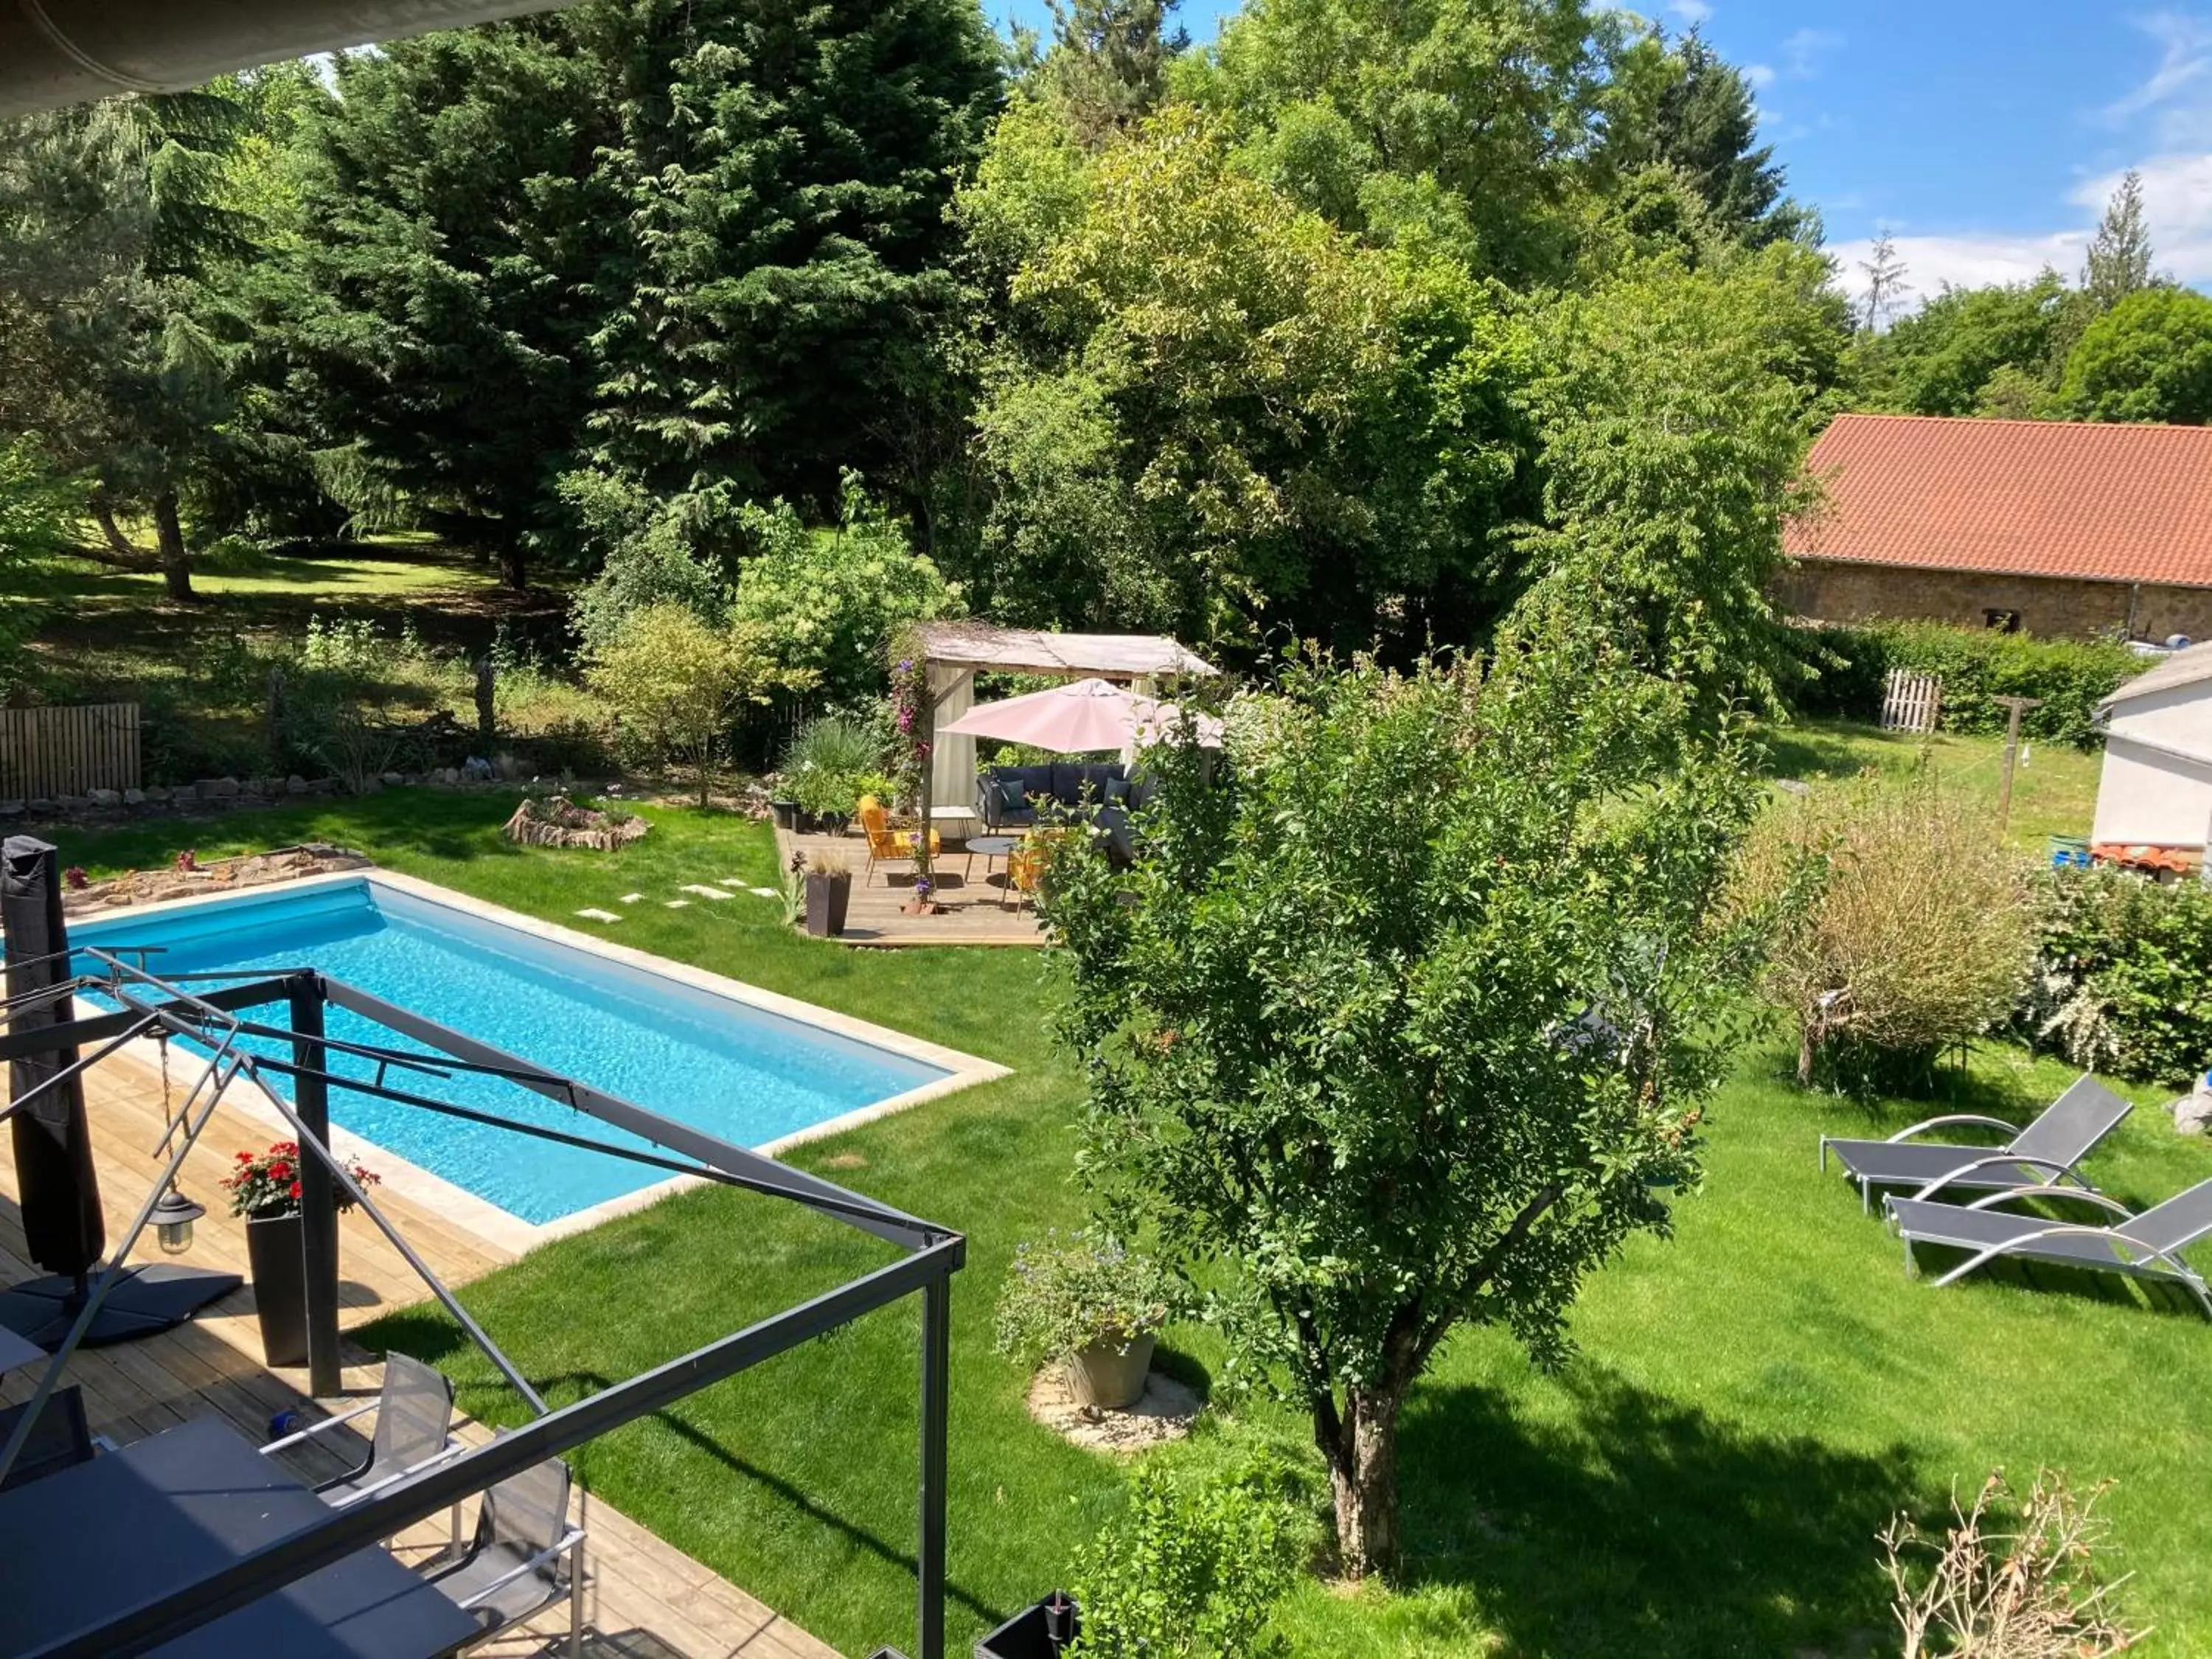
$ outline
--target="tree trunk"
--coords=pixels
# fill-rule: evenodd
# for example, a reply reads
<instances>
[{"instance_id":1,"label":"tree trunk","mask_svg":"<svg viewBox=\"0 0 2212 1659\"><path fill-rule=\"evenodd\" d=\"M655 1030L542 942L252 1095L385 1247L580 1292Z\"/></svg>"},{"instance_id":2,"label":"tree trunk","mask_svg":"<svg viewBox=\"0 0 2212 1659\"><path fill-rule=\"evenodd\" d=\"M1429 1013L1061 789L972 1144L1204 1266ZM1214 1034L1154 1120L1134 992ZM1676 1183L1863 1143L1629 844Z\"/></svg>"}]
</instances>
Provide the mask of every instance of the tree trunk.
<instances>
[{"instance_id":1,"label":"tree trunk","mask_svg":"<svg viewBox=\"0 0 2212 1659\"><path fill-rule=\"evenodd\" d=\"M104 489L95 489L92 495L90 506L109 550L118 559L129 561L141 567L146 564L146 557L123 533L116 518L112 502Z\"/></svg>"},{"instance_id":2,"label":"tree trunk","mask_svg":"<svg viewBox=\"0 0 2212 1659\"><path fill-rule=\"evenodd\" d=\"M1334 1434L1324 1437L1322 1449L1330 1464L1340 1572L1354 1583L1374 1572L1389 1572L1397 1566L1400 1551L1396 1453L1400 1395L1355 1388L1350 1389Z\"/></svg>"},{"instance_id":3,"label":"tree trunk","mask_svg":"<svg viewBox=\"0 0 2212 1659\"><path fill-rule=\"evenodd\" d=\"M1801 1035L1796 1068L1797 1081L1802 1087L1811 1088L1814 1083L1818 1044L1813 1024L1804 1022L1801 1026Z\"/></svg>"},{"instance_id":4,"label":"tree trunk","mask_svg":"<svg viewBox=\"0 0 2212 1659\"><path fill-rule=\"evenodd\" d=\"M190 557L182 532L176 494L173 489L164 489L155 496L153 506L157 531L159 558L167 598L173 602L191 603L197 599L191 586Z\"/></svg>"},{"instance_id":5,"label":"tree trunk","mask_svg":"<svg viewBox=\"0 0 2212 1659\"><path fill-rule=\"evenodd\" d=\"M526 556L520 540L503 541L496 552L501 585L517 593L526 590L527 572Z\"/></svg>"}]
</instances>

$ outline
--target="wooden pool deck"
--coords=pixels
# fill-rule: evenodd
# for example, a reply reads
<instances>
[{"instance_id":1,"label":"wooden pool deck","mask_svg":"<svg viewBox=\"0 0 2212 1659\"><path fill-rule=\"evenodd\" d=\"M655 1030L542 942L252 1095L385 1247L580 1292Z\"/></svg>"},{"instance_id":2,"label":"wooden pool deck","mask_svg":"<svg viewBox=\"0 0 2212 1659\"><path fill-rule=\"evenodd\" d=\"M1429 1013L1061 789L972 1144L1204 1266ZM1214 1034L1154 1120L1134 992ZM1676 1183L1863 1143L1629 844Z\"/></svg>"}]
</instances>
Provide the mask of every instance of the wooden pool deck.
<instances>
[{"instance_id":1,"label":"wooden pool deck","mask_svg":"<svg viewBox=\"0 0 2212 1659\"><path fill-rule=\"evenodd\" d=\"M336 1409L374 1395L380 1382L380 1359L348 1346L344 1401L308 1401L305 1368L273 1370L263 1364L250 1283L184 1325L156 1337L72 1355L64 1381L82 1385L94 1432L125 1443L200 1416L216 1415L258 1444L279 1411ZM613 1659L838 1659L832 1649L580 1487L572 1499L573 1517L587 1529L583 1594L585 1653ZM143 1060L125 1053L104 1060L87 1073L87 1102L110 1242L118 1241L159 1170L150 1151L162 1128L159 1075ZM246 1274L245 1224L222 1212L220 1182L236 1153L281 1138L268 1124L226 1099L186 1160L181 1187L209 1208L184 1263ZM428 1295L410 1269L364 1215L341 1221L341 1325L348 1329ZM449 1286L465 1283L514 1258L512 1250L388 1188L376 1194L378 1204ZM10 1283L38 1274L27 1258L13 1158L0 1158L0 1280ZM495 1642L471 1651L507 1658L566 1651L568 1613L565 1602ZM402 1560L418 1559L447 1540L448 1526L439 1521L412 1529L396 1542ZM27 1398L40 1373L29 1366L0 1377L0 1406ZM465 1440L489 1437L482 1426L465 1421L459 1431ZM366 1443L355 1437L347 1449L357 1456ZM329 1437L350 1437L352 1425Z\"/></svg>"},{"instance_id":2,"label":"wooden pool deck","mask_svg":"<svg viewBox=\"0 0 2212 1659\"><path fill-rule=\"evenodd\" d=\"M937 864L938 897L945 913L929 916L906 915L900 908L911 898L912 866L903 860L868 870L867 843L861 835L800 835L778 828L775 832L780 868L788 870L793 854L823 854L848 865L853 879L846 928L839 942L855 946L875 947L1007 945L1036 947L1046 943L1032 905L1006 890L1004 860L968 855L963 841L943 834Z\"/></svg>"}]
</instances>

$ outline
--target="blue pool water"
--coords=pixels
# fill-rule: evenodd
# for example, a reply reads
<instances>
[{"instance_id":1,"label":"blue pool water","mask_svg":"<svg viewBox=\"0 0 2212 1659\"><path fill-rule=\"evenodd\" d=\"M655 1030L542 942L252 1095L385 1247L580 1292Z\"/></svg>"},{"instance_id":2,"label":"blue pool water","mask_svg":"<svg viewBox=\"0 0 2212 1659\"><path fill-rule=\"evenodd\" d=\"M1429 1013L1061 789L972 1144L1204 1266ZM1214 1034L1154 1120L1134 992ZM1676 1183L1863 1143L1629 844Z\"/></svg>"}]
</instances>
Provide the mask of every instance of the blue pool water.
<instances>
[{"instance_id":1,"label":"blue pool water","mask_svg":"<svg viewBox=\"0 0 2212 1659\"><path fill-rule=\"evenodd\" d=\"M161 946L146 964L157 975L210 969L312 968L527 1060L740 1145L757 1146L945 1077L940 1068L570 946L366 880L250 895L143 920L120 917L72 928L75 945ZM668 1172L334 1088L331 1116L346 1128L531 1223L547 1223L666 1178ZM393 1070L387 1085L619 1144L642 1145L623 1131L503 1080L459 1072L436 1079ZM413 1049L420 1047L359 1015L331 1006L327 1034L344 1040ZM331 1070L369 1078L373 1061L334 1054ZM281 1003L258 1017L283 1024Z\"/></svg>"}]
</instances>

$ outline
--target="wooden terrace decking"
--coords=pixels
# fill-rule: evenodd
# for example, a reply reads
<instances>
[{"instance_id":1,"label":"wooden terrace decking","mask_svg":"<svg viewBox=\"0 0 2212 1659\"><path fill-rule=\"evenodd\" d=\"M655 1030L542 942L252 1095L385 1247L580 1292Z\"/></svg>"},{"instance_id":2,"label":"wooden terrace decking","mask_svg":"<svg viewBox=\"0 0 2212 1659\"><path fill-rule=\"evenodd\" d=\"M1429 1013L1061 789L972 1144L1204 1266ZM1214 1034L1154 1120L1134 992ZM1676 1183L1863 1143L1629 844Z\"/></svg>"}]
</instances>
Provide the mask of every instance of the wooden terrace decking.
<instances>
[{"instance_id":1,"label":"wooden terrace decking","mask_svg":"<svg viewBox=\"0 0 2212 1659\"><path fill-rule=\"evenodd\" d=\"M902 860L868 869L867 842L861 835L799 835L779 828L775 832L781 868L788 869L793 854L828 855L849 866L853 878L847 926L840 942L858 946L996 945L1040 946L1045 943L1033 906L1006 891L1004 857L993 860L967 855L963 842L940 830L941 849L937 859L938 898L945 913L931 916L908 915L900 908L911 896L912 866Z\"/></svg>"},{"instance_id":2,"label":"wooden terrace decking","mask_svg":"<svg viewBox=\"0 0 2212 1659\"><path fill-rule=\"evenodd\" d=\"M584 1582L585 1652L614 1659L837 1659L835 1650L579 1487L572 1501L576 1519L588 1529ZM280 1411L307 1409L305 1369L273 1370L263 1364L250 1284L179 1328L152 1338L73 1355L64 1381L82 1385L94 1432L125 1443L194 1418L215 1413L256 1444L268 1437L270 1419ZM163 1123L159 1077L144 1060L124 1053L102 1062L86 1075L87 1101L111 1244L118 1242L160 1169L150 1153ZM219 1185L235 1152L282 1138L269 1124L227 1098L187 1158L183 1189L209 1207L185 1262L246 1274L244 1223L222 1213ZM348 1329L428 1293L365 1215L342 1220L341 1322ZM462 1284L513 1258L513 1252L387 1188L376 1194L379 1205L448 1285ZM0 1159L0 1279L9 1284L40 1273L27 1259L12 1159ZM566 1651L566 1603L475 1653L511 1656ZM373 1396L380 1381L380 1360L352 1350L343 1376L349 1395ZM448 1540L442 1521L413 1529L397 1543L402 1560L417 1559ZM39 1373L30 1366L0 1377L0 1405L27 1399ZM463 1423L463 1438L487 1437L479 1425ZM150 1237L135 1259L147 1259Z\"/></svg>"}]
</instances>

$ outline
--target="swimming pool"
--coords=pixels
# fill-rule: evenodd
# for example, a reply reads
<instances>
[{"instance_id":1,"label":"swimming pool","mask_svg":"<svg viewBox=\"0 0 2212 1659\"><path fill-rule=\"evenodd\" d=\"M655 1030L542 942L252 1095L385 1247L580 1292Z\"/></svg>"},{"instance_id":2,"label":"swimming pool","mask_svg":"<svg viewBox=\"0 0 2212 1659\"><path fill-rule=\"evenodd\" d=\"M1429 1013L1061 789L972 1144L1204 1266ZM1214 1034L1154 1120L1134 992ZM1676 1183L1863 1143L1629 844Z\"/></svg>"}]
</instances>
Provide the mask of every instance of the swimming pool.
<instances>
[{"instance_id":1,"label":"swimming pool","mask_svg":"<svg viewBox=\"0 0 2212 1659\"><path fill-rule=\"evenodd\" d=\"M966 1058L866 1027L878 1042L828 1029L790 1011L801 1008L730 981L604 946L433 888L380 874L302 883L74 925L73 945L157 946L146 965L156 975L210 969L313 968L496 1048L742 1146L763 1147L860 1110L931 1091L954 1081ZM558 1222L665 1180L667 1172L334 1088L331 1118L354 1134L532 1224ZM391 1085L613 1142L644 1146L624 1132L501 1079L457 1072L441 1079L391 1074ZM335 1005L326 1012L331 1037L412 1049L421 1046ZM331 1070L370 1078L374 1061L334 1054Z\"/></svg>"}]
</instances>

